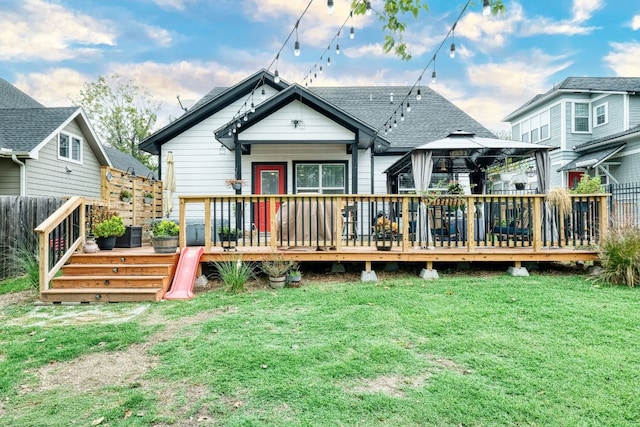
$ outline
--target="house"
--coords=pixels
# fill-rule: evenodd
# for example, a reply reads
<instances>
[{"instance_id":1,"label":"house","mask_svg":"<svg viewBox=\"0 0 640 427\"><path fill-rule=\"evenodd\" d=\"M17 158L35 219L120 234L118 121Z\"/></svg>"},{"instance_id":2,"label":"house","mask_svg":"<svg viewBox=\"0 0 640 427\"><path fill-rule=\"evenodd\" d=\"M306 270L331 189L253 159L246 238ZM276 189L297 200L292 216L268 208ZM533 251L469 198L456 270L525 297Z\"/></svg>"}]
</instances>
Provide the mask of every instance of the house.
<instances>
[{"instance_id":1,"label":"house","mask_svg":"<svg viewBox=\"0 0 640 427\"><path fill-rule=\"evenodd\" d=\"M552 147L551 156L551 187L565 186L573 187L584 173L594 176L599 175L604 183L620 184L640 181L640 172L637 167L640 144L640 78L602 77L569 77L546 93L537 95L503 119L511 124L513 140L543 144Z\"/></svg>"},{"instance_id":2,"label":"house","mask_svg":"<svg viewBox=\"0 0 640 427\"><path fill-rule=\"evenodd\" d=\"M395 161L414 147L429 141L445 137L453 131L463 129L482 137L493 137L492 133L457 107L428 87L319 87L309 88L277 79L268 71L262 70L229 88L214 88L181 117L142 141L140 149L159 156L161 172L169 153L173 154L177 184L174 196L232 193L225 185L226 179L241 178L246 184L237 194L286 194L309 193L336 194L368 194L389 192L384 171ZM405 176L398 184L400 190L413 188L413 179Z\"/></svg>"},{"instance_id":3,"label":"house","mask_svg":"<svg viewBox=\"0 0 640 427\"><path fill-rule=\"evenodd\" d=\"M0 195L21 196L38 196L61 197L77 195L99 198L101 194L100 166L113 166L81 107L47 108L6 81L0 78Z\"/></svg>"}]
</instances>

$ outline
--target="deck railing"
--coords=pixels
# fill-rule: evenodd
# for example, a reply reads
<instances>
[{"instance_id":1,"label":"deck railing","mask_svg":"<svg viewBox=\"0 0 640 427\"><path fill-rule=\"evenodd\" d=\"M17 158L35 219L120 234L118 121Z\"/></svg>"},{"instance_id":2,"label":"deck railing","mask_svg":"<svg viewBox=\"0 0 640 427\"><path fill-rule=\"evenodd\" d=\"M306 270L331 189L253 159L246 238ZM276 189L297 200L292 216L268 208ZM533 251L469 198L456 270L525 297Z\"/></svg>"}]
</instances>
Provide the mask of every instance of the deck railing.
<instances>
[{"instance_id":1,"label":"deck railing","mask_svg":"<svg viewBox=\"0 0 640 427\"><path fill-rule=\"evenodd\" d=\"M545 195L533 194L442 196L430 198L413 195L305 195L232 195L180 196L180 246L204 246L208 252L215 247L227 248L236 246L282 248L305 247L347 250L351 247L375 247L384 246L403 251L425 248L459 247L471 252L480 247L524 247L539 251L545 248L565 247L586 248L596 246L608 227L608 195L573 195L573 208L570 212L562 213L545 201ZM194 243L194 226L199 232L199 242ZM219 233L223 228L227 235Z\"/></svg>"}]
</instances>

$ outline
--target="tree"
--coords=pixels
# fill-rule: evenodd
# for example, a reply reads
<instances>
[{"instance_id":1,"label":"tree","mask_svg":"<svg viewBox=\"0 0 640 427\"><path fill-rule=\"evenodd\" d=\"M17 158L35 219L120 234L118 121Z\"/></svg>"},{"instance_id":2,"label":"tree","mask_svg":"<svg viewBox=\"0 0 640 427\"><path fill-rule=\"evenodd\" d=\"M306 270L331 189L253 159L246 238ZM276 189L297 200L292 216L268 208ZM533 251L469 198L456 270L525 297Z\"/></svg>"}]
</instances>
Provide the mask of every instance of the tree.
<instances>
[{"instance_id":1,"label":"tree","mask_svg":"<svg viewBox=\"0 0 640 427\"><path fill-rule=\"evenodd\" d=\"M385 33L384 51L387 53L393 50L395 54L405 60L411 59L411 55L407 48L402 36L407 26L403 16L410 13L416 20L421 10L428 11L427 0L384 0L384 7L382 11L373 11L383 23L382 29ZM355 14L367 14L372 13L370 1L352 0L352 7ZM505 8L502 0L483 0L483 8L486 1L493 14L502 13Z\"/></svg>"},{"instance_id":2,"label":"tree","mask_svg":"<svg viewBox=\"0 0 640 427\"><path fill-rule=\"evenodd\" d=\"M77 98L72 101L83 107L102 142L106 143L117 150L130 154L152 169L156 168L151 155L139 151L138 144L149 135L157 119L157 114L161 103L153 101L152 97L148 91L131 80L122 81L121 76L113 73L109 78L99 75L97 82L86 83Z\"/></svg>"}]
</instances>

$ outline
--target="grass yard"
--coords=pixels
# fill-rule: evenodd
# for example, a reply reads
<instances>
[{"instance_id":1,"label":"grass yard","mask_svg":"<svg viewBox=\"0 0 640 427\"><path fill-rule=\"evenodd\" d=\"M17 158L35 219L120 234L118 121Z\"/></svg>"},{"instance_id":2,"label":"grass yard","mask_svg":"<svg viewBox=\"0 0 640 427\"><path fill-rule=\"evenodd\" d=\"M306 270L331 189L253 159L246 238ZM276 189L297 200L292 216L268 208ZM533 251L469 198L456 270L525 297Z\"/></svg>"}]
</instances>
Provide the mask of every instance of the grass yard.
<instances>
[{"instance_id":1,"label":"grass yard","mask_svg":"<svg viewBox=\"0 0 640 427\"><path fill-rule=\"evenodd\" d=\"M429 282L403 275L386 278L377 284L313 283L306 279L302 288L277 290L257 289L236 296L217 289L199 293L193 300L140 305L128 304L35 307L31 304L7 304L0 313L0 426L193 426L636 426L640 424L640 308L640 293L637 288L595 286L583 276L538 273L526 278L503 275L453 275Z\"/></svg>"}]
</instances>

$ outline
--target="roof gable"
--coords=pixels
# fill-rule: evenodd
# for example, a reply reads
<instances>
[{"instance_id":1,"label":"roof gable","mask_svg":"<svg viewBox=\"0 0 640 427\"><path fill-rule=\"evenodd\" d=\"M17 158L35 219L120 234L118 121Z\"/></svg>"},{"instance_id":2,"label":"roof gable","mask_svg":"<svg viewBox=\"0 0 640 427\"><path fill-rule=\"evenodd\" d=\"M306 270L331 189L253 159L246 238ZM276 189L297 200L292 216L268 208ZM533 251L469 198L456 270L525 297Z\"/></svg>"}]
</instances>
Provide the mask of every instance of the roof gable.
<instances>
[{"instance_id":1,"label":"roof gable","mask_svg":"<svg viewBox=\"0 0 640 427\"><path fill-rule=\"evenodd\" d=\"M248 115L247 120L242 122L242 126L233 132L236 126L235 121L231 121L216 131L216 138L229 149L234 149L234 142L233 133L242 133L283 107L294 101L298 101L321 114L326 116L341 126L355 133L359 149L366 149L376 142L376 151L384 151L389 145L388 140L376 135L376 130L358 118L347 113L329 102L295 83L257 106L255 113Z\"/></svg>"},{"instance_id":2,"label":"roof gable","mask_svg":"<svg viewBox=\"0 0 640 427\"><path fill-rule=\"evenodd\" d=\"M179 118L146 138L139 145L140 149L156 155L160 153L160 146L186 130L201 122L231 104L239 98L246 97L263 84L268 85L279 91L287 87L288 83L281 81L276 83L272 74L265 70L261 70L238 84L219 93L219 89L214 89L197 102L191 109Z\"/></svg>"}]
</instances>

